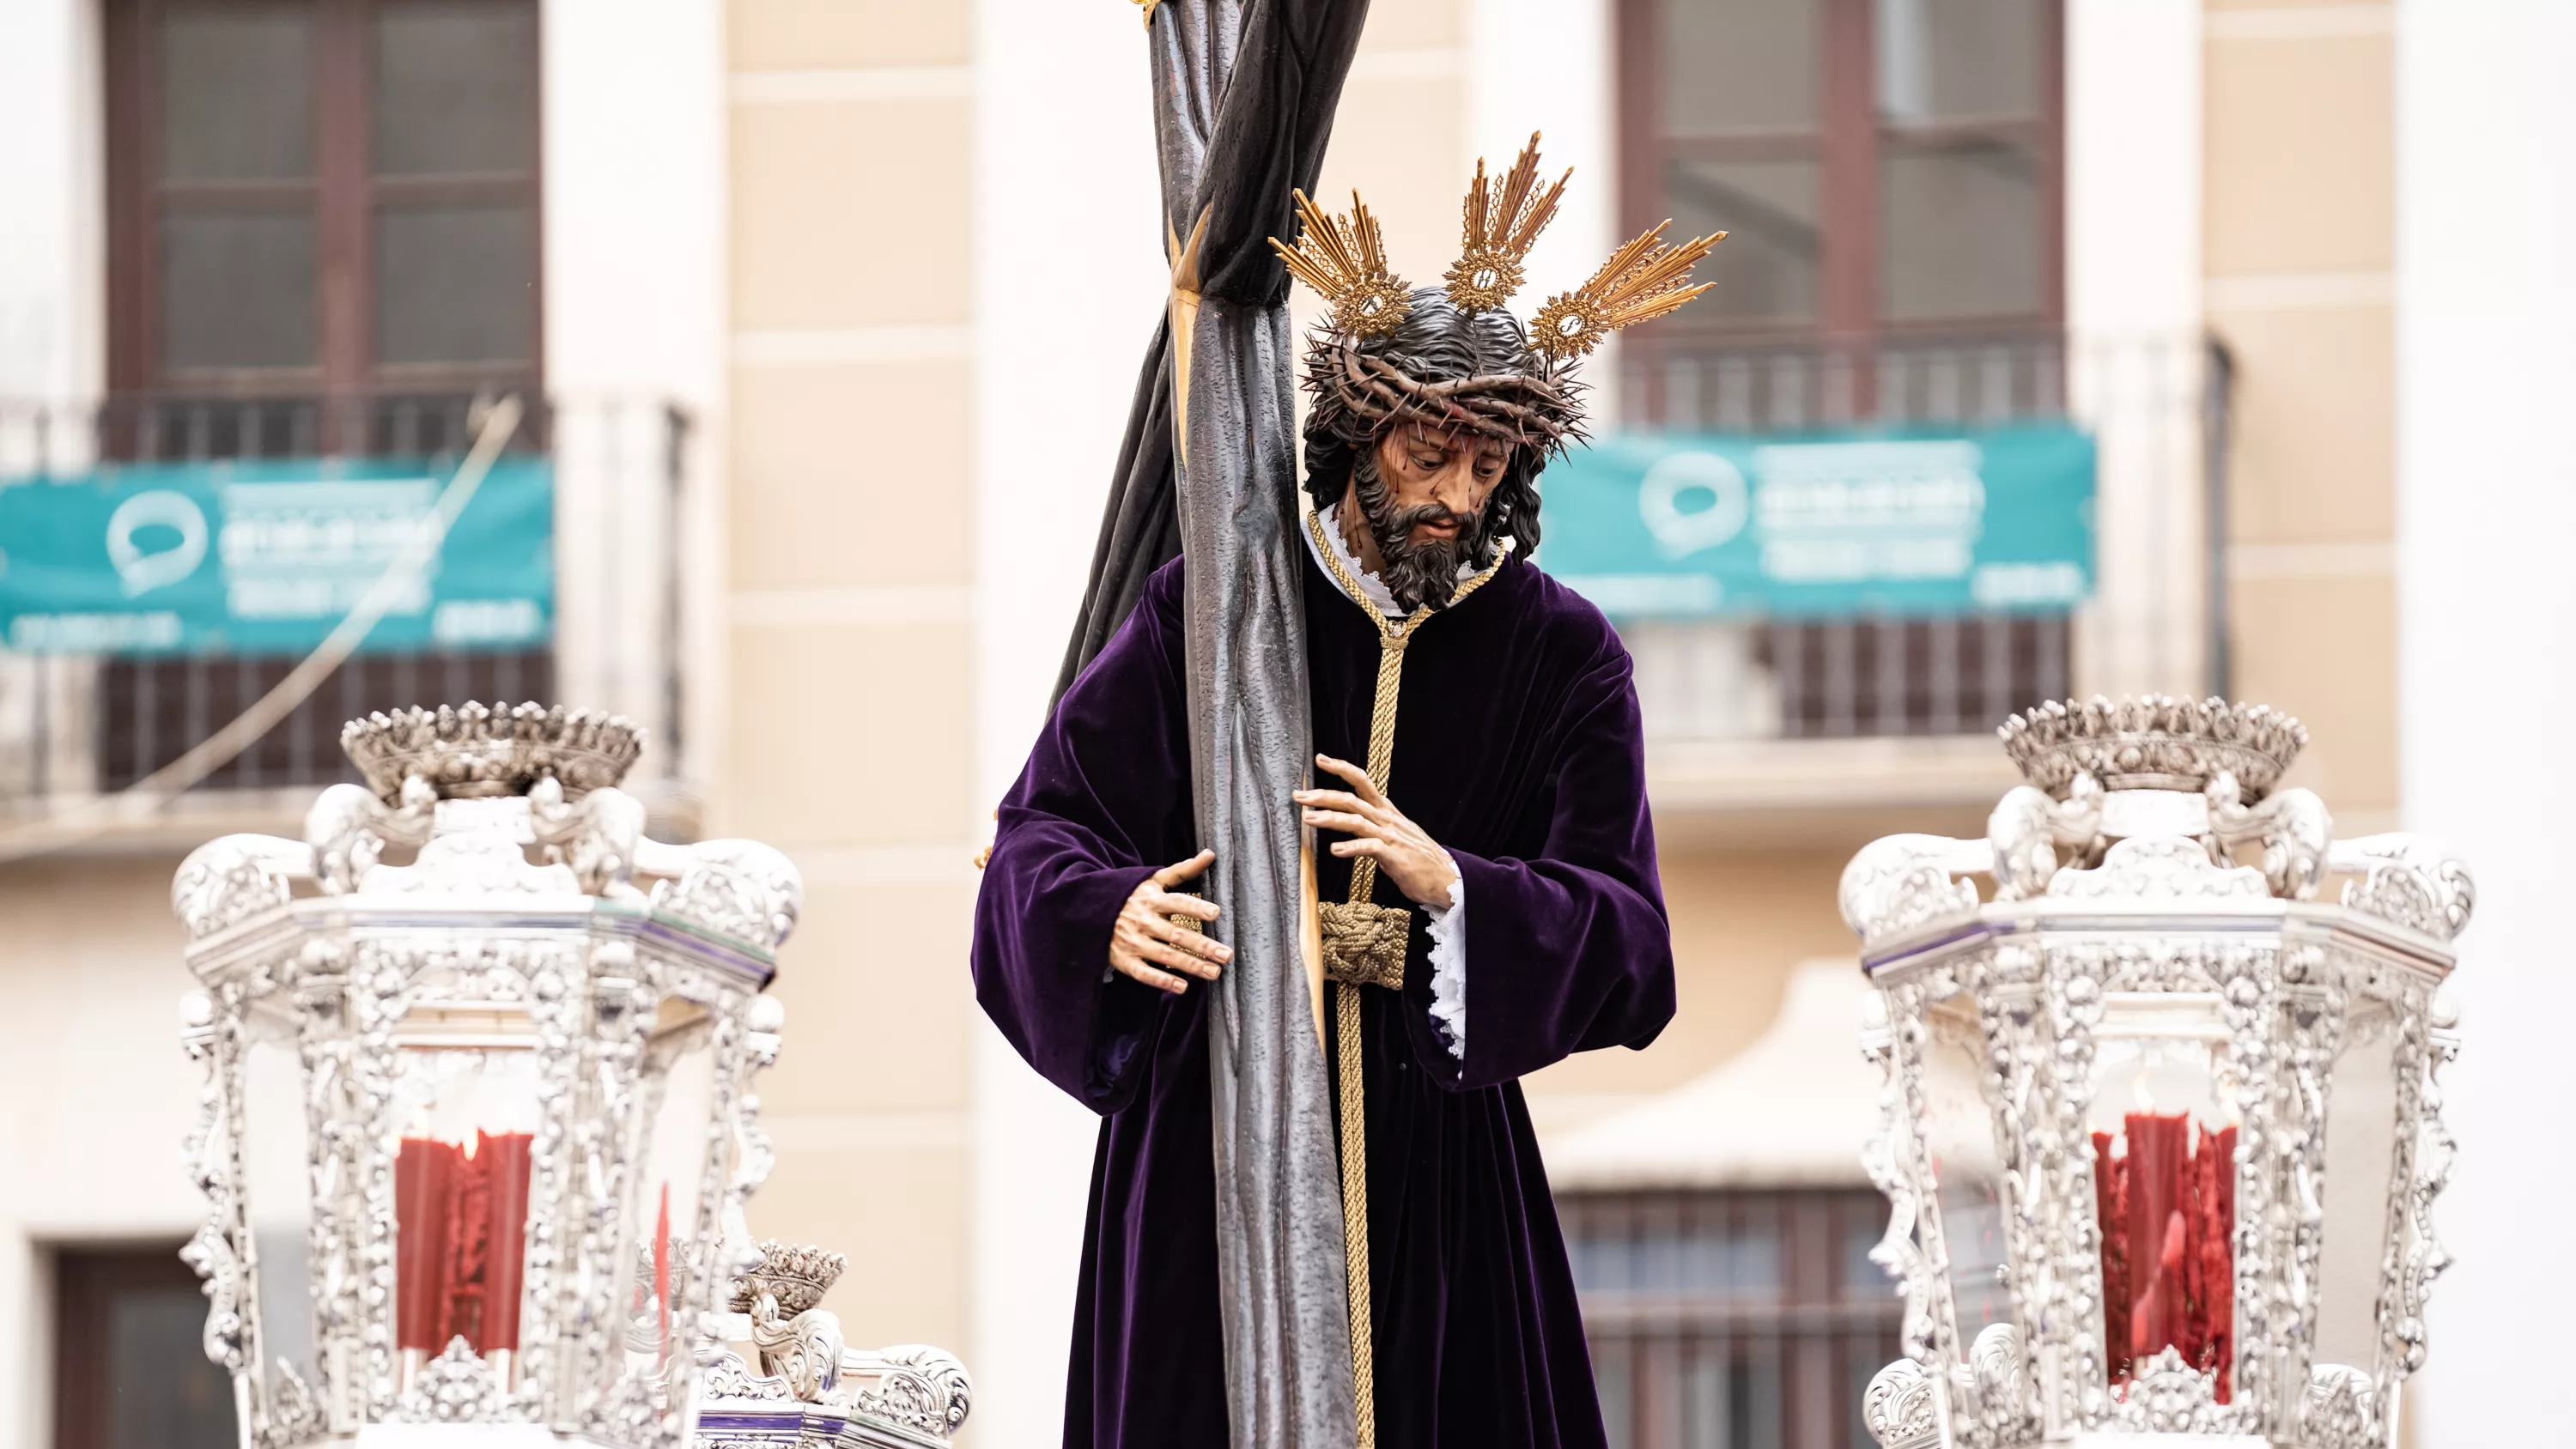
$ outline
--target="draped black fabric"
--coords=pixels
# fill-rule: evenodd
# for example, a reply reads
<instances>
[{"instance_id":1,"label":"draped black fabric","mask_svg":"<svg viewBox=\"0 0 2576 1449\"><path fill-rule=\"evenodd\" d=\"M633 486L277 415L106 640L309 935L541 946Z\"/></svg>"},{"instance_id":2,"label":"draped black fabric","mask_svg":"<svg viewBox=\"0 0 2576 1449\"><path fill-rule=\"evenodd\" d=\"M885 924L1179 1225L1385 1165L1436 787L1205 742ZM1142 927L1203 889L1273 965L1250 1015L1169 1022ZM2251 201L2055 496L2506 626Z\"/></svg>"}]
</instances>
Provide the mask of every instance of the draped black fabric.
<instances>
[{"instance_id":1,"label":"draped black fabric","mask_svg":"<svg viewBox=\"0 0 2576 1449\"><path fill-rule=\"evenodd\" d=\"M1203 213L1209 217L1202 294L1253 308L1284 305L1290 279L1265 240L1295 237L1292 190L1314 190L1340 93L1369 5L1359 0L1165 0L1153 17L1154 94L1167 235L1186 239ZM1133 609L1150 574L1180 553L1171 410L1171 337L1167 319L1146 351L1096 543L1082 605L1054 686L1058 698Z\"/></svg>"},{"instance_id":2,"label":"draped black fabric","mask_svg":"<svg viewBox=\"0 0 2576 1449\"><path fill-rule=\"evenodd\" d=\"M1176 507L1171 412L1171 338L1168 318L1157 330L1142 367L1098 536L1083 604L1066 650L1054 692L1058 699L1134 608L1151 573L1181 553Z\"/></svg>"}]
</instances>

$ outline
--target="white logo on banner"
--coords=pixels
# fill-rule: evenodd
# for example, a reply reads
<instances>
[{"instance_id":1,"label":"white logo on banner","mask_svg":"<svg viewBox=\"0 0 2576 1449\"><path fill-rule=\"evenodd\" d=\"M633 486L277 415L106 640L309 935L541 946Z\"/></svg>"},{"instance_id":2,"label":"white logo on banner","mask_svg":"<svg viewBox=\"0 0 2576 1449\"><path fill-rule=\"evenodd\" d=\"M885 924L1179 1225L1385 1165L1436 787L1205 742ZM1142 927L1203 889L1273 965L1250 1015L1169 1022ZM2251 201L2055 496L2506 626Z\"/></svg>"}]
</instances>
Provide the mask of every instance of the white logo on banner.
<instances>
[{"instance_id":1,"label":"white logo on banner","mask_svg":"<svg viewBox=\"0 0 2576 1449\"><path fill-rule=\"evenodd\" d=\"M1659 554L1674 561L1720 545L1740 534L1750 514L1750 491L1743 473L1729 460L1712 452L1694 451L1668 455L1648 470L1640 484L1638 507L1641 519L1654 536ZM1714 495L1709 505L1686 512L1681 506L1684 496L1702 492Z\"/></svg>"},{"instance_id":2,"label":"white logo on banner","mask_svg":"<svg viewBox=\"0 0 2576 1449\"><path fill-rule=\"evenodd\" d=\"M208 550L208 523L200 507L184 493L168 490L149 490L127 499L114 510L107 525L106 550L128 599L183 581L202 563ZM180 540L168 548L147 551L135 540L138 533L155 527L175 529Z\"/></svg>"}]
</instances>

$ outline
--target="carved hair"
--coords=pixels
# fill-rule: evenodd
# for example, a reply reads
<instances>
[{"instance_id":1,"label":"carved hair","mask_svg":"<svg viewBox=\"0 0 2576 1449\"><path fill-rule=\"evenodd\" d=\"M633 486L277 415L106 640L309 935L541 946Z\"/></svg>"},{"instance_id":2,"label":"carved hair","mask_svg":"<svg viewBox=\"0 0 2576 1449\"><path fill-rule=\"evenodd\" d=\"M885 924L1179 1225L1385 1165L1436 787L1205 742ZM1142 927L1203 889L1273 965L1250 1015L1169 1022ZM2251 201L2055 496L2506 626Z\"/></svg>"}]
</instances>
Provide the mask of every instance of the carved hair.
<instances>
[{"instance_id":1,"label":"carved hair","mask_svg":"<svg viewBox=\"0 0 2576 1449\"><path fill-rule=\"evenodd\" d=\"M1573 385L1551 379L1530 349L1520 322L1505 311L1462 312L1439 288L1412 291L1404 319L1390 332L1363 339L1319 337L1308 353L1307 387L1312 400L1304 428L1307 493L1320 511L1337 506L1352 479L1354 466L1398 425L1409 422L1489 436L1511 447L1504 475L1486 500L1477 563L1489 562L1492 542L1508 536L1525 558L1540 540L1536 479L1550 455L1578 438Z\"/></svg>"}]
</instances>

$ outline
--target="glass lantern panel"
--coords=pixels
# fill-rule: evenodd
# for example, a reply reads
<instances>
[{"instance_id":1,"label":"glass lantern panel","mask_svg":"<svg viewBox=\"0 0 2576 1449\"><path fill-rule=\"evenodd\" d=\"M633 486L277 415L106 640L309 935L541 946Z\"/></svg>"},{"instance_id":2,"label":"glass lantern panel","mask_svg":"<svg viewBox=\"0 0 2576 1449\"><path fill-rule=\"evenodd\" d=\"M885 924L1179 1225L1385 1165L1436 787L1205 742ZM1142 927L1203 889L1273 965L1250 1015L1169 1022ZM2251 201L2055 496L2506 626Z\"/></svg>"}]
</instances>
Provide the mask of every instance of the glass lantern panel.
<instances>
[{"instance_id":1,"label":"glass lantern panel","mask_svg":"<svg viewBox=\"0 0 2576 1449\"><path fill-rule=\"evenodd\" d=\"M262 1033L253 1037L243 1067L245 1205L255 1259L254 1286L259 1309L261 1372L274 1378L282 1360L307 1387L317 1386L310 1244L312 1188L308 1149L310 1137L299 1052L285 1025L261 1022Z\"/></svg>"},{"instance_id":2,"label":"glass lantern panel","mask_svg":"<svg viewBox=\"0 0 2576 1449\"><path fill-rule=\"evenodd\" d=\"M716 1137L711 1133L716 1077L710 1018L701 1005L676 997L663 999L647 1049L641 1090L641 1154L624 1213L628 1271L625 1373L666 1383L690 1371L694 1313L700 1308L690 1248L698 1239L701 1194Z\"/></svg>"},{"instance_id":3,"label":"glass lantern panel","mask_svg":"<svg viewBox=\"0 0 2576 1449\"><path fill-rule=\"evenodd\" d=\"M2230 1399L2233 1349L2233 1231L2238 1127L2227 1052L2227 1033L2217 996L2182 993L2110 993L2099 1030L2089 1112L2104 1293L2105 1359L2110 1383L2125 1383L2139 1364L2170 1346L2192 1367L2216 1373L2216 1400Z\"/></svg>"},{"instance_id":4,"label":"glass lantern panel","mask_svg":"<svg viewBox=\"0 0 2576 1449\"><path fill-rule=\"evenodd\" d=\"M2324 1219L2318 1282L2314 1361L2372 1370L2378 1341L2377 1309L2388 1236L2397 1123L2394 1014L2387 1002L2355 995L2348 1010L2343 1040L2332 1069L2327 1098L2322 1202Z\"/></svg>"},{"instance_id":5,"label":"glass lantern panel","mask_svg":"<svg viewBox=\"0 0 2576 1449\"><path fill-rule=\"evenodd\" d=\"M414 1012L405 1024L406 1042L397 1054L396 1107L402 1125L395 1165L397 1236L397 1342L409 1371L459 1339L486 1357L516 1354L521 1307L531 1146L539 1118L537 1065L522 1015ZM509 1361L495 1358L507 1379Z\"/></svg>"},{"instance_id":6,"label":"glass lantern panel","mask_svg":"<svg viewBox=\"0 0 2576 1449\"><path fill-rule=\"evenodd\" d=\"M1971 1000L1964 994L1926 1008L1927 1044L1925 1049L1926 1147L1937 1187L1938 1206L1960 1341L1966 1343L1988 1324L2011 1321L2012 1307L2006 1273L2008 1260L2002 1200L2002 1168L1987 1089L1987 1046Z\"/></svg>"}]
</instances>

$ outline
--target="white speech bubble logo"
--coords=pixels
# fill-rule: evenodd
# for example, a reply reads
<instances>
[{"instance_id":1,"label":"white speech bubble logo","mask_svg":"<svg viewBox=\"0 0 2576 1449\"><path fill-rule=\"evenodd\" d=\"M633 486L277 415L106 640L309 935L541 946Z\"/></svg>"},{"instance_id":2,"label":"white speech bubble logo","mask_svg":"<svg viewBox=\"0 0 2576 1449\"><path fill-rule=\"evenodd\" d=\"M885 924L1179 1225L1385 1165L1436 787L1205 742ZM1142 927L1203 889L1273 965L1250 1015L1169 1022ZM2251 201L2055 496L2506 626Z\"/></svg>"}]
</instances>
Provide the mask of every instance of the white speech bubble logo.
<instances>
[{"instance_id":1,"label":"white speech bubble logo","mask_svg":"<svg viewBox=\"0 0 2576 1449\"><path fill-rule=\"evenodd\" d=\"M1739 535L1749 518L1749 489L1743 473L1729 460L1712 452L1696 451L1671 454L1650 468L1641 483L1638 503L1641 520L1653 535L1659 552L1667 559L1679 559L1722 544ZM1710 506L1687 513L1678 506L1684 494L1705 490L1715 495Z\"/></svg>"},{"instance_id":2,"label":"white speech bubble logo","mask_svg":"<svg viewBox=\"0 0 2576 1449\"><path fill-rule=\"evenodd\" d=\"M121 503L108 520L106 550L128 599L180 582L190 576L205 559L209 537L208 523L197 503L182 492L155 489L137 494ZM136 545L135 534L152 526L176 529L181 538L173 547L148 552Z\"/></svg>"}]
</instances>

